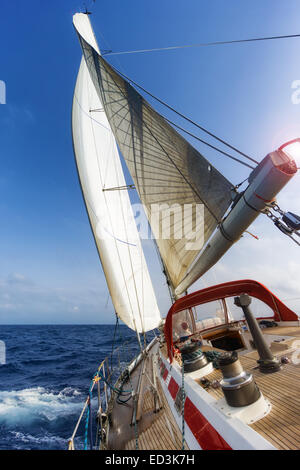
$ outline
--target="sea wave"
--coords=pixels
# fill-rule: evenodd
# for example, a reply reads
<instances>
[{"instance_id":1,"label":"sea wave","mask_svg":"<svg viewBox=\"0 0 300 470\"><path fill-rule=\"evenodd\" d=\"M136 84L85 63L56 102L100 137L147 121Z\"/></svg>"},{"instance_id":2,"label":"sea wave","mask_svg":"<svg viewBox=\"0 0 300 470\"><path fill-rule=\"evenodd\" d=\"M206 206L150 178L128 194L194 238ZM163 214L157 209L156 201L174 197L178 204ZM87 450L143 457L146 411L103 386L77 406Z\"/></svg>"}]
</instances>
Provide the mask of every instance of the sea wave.
<instances>
[{"instance_id":1,"label":"sea wave","mask_svg":"<svg viewBox=\"0 0 300 470\"><path fill-rule=\"evenodd\" d=\"M66 439L59 436L48 433L46 433L42 436L34 436L29 433L24 433L17 431L10 431L7 437L13 439L17 442L19 442L20 448L24 449L24 443L26 448L27 446L29 449L33 447L40 447L45 445L49 447L53 447L66 448L67 446Z\"/></svg>"},{"instance_id":2,"label":"sea wave","mask_svg":"<svg viewBox=\"0 0 300 470\"><path fill-rule=\"evenodd\" d=\"M20 424L29 426L33 422L42 421L46 421L50 422L60 418L68 417L79 412L83 405L84 398L81 392L68 386L57 393L48 390L42 387L36 387L34 388L28 388L20 390L4 391L0 391L0 424L4 424L9 427Z\"/></svg>"},{"instance_id":3,"label":"sea wave","mask_svg":"<svg viewBox=\"0 0 300 470\"><path fill-rule=\"evenodd\" d=\"M112 344L122 343L113 325L101 325L85 326L79 325L57 326L20 326L13 325L1 327L1 338L7 346L6 364L0 366L0 449L65 449L79 417L88 393L92 377L105 356L111 356ZM85 440L87 414L85 412L75 438L76 449L82 448ZM112 359L114 365L118 367L120 359L122 368L131 356L126 345L124 354L121 348L120 357L116 354ZM96 432L97 389L93 391L92 416L93 436ZM120 331L123 339L136 341L136 335L121 324ZM118 371L111 379L112 384L117 379ZM138 348L137 342L133 349Z\"/></svg>"}]
</instances>

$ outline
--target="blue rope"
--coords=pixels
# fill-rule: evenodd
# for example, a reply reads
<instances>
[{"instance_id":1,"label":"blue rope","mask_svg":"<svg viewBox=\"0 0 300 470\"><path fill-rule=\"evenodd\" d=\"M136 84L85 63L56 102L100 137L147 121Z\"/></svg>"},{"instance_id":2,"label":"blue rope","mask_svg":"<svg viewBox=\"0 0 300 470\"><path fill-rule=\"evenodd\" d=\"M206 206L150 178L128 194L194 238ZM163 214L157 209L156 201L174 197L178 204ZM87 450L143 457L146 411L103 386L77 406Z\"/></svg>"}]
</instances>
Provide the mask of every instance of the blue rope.
<instances>
[{"instance_id":1,"label":"blue rope","mask_svg":"<svg viewBox=\"0 0 300 470\"><path fill-rule=\"evenodd\" d=\"M92 450L93 446L92 435L92 413L91 409L92 393L92 388L95 378L100 376L103 381L115 392L118 394L118 400L120 396L122 396L130 394L130 397L123 402L127 402L132 396L132 390L127 390L119 389L111 385L99 370L93 376L89 390L89 395L88 399L89 399L86 417L85 429L85 433L84 450L87 450L88 446L88 434L90 434L90 449ZM130 373L129 376L130 378Z\"/></svg>"},{"instance_id":2,"label":"blue rope","mask_svg":"<svg viewBox=\"0 0 300 470\"><path fill-rule=\"evenodd\" d=\"M88 444L88 431L89 423L90 413L90 409L88 406L87 411L86 417L85 432L85 437L84 446L84 450L87 450Z\"/></svg>"},{"instance_id":3,"label":"blue rope","mask_svg":"<svg viewBox=\"0 0 300 470\"><path fill-rule=\"evenodd\" d=\"M124 390L116 388L108 382L106 378L102 375L100 371L99 371L95 374L98 376L100 376L103 381L115 392L120 395L126 395L132 392L130 391L132 390Z\"/></svg>"},{"instance_id":4,"label":"blue rope","mask_svg":"<svg viewBox=\"0 0 300 470\"><path fill-rule=\"evenodd\" d=\"M113 392L117 393L117 401L121 403L127 403L132 397L133 390L131 382L129 370L128 372L129 380L130 380L131 390L123 390L123 386L126 378L122 381L121 388L117 388L110 384L104 375L98 370L93 376L89 390L88 400L88 404L86 416L85 429L84 450L87 450L88 446L88 435L90 434L89 441L90 439L90 449L93 450L92 429L92 412L91 408L92 394L92 389L95 379L100 377L108 386ZM137 423L135 423L136 441L136 447L138 450L137 431ZM130 342L128 341L121 345L126 346L124 345ZM120 397L127 397L123 400L121 400Z\"/></svg>"},{"instance_id":5,"label":"blue rope","mask_svg":"<svg viewBox=\"0 0 300 470\"><path fill-rule=\"evenodd\" d=\"M92 396L90 392L89 401L89 425L90 443L90 450L93 450L93 438L92 421L92 410L91 406Z\"/></svg>"},{"instance_id":6,"label":"blue rope","mask_svg":"<svg viewBox=\"0 0 300 470\"><path fill-rule=\"evenodd\" d=\"M88 431L90 431L90 450L94 449L93 448L92 431L92 412L91 408L92 394L92 388L96 374L95 374L92 381L89 389L88 404L86 417L85 430L85 435L84 450L87 450L88 444Z\"/></svg>"}]
</instances>

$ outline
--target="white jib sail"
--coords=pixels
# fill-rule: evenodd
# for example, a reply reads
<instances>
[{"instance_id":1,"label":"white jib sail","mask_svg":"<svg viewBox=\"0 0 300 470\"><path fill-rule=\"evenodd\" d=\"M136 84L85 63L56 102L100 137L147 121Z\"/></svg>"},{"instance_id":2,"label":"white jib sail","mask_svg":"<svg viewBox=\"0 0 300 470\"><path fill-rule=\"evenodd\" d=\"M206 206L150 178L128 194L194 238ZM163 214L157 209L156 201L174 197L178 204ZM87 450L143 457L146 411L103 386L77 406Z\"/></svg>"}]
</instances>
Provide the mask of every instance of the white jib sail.
<instances>
[{"instance_id":1,"label":"white jib sail","mask_svg":"<svg viewBox=\"0 0 300 470\"><path fill-rule=\"evenodd\" d=\"M152 284L142 249L127 190L110 189L124 187L126 184L115 140L101 103L90 76L84 59L82 59L78 75L73 101L72 120L73 142L79 176L89 218L114 307L119 317L130 328L139 332L144 332L157 327L161 319ZM91 42L95 43L94 38L88 38Z\"/></svg>"}]
</instances>

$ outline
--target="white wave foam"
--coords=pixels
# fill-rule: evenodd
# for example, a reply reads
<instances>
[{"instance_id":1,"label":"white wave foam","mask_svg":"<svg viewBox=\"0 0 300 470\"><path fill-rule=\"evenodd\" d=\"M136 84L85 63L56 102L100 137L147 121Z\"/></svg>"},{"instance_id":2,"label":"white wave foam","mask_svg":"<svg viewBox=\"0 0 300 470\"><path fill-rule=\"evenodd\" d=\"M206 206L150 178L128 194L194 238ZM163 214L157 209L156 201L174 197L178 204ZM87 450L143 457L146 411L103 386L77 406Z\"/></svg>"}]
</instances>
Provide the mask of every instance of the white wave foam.
<instances>
[{"instance_id":1,"label":"white wave foam","mask_svg":"<svg viewBox=\"0 0 300 470\"><path fill-rule=\"evenodd\" d=\"M64 448L68 447L67 446L67 441L59 436L51 435L48 433L41 437L30 435L32 434L25 434L21 432L13 431L10 432L14 439L24 444L29 444L30 446L35 445L41 446L41 445L45 444L50 447L54 445L54 446Z\"/></svg>"},{"instance_id":2,"label":"white wave foam","mask_svg":"<svg viewBox=\"0 0 300 470\"><path fill-rule=\"evenodd\" d=\"M20 424L25 425L36 421L43 420L52 421L58 418L63 418L80 411L83 405L84 396L79 399L80 392L69 387L64 389L58 393L51 392L42 387L36 387L34 388L29 388L17 391L4 391L0 392L0 424L5 424L9 426Z\"/></svg>"}]
</instances>

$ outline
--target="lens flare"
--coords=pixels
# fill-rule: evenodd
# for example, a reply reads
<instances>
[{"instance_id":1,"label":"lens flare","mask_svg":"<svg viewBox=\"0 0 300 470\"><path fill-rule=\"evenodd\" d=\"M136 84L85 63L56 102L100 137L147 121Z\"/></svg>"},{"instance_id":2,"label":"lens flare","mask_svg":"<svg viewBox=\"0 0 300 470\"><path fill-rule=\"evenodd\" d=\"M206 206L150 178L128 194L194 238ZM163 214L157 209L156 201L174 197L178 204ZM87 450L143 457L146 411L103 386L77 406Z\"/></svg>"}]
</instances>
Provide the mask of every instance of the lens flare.
<instances>
[{"instance_id":1,"label":"lens flare","mask_svg":"<svg viewBox=\"0 0 300 470\"><path fill-rule=\"evenodd\" d=\"M299 167L300 163L300 138L297 138L282 145L279 149L280 150L284 152L287 156L296 161L296 162Z\"/></svg>"}]
</instances>

